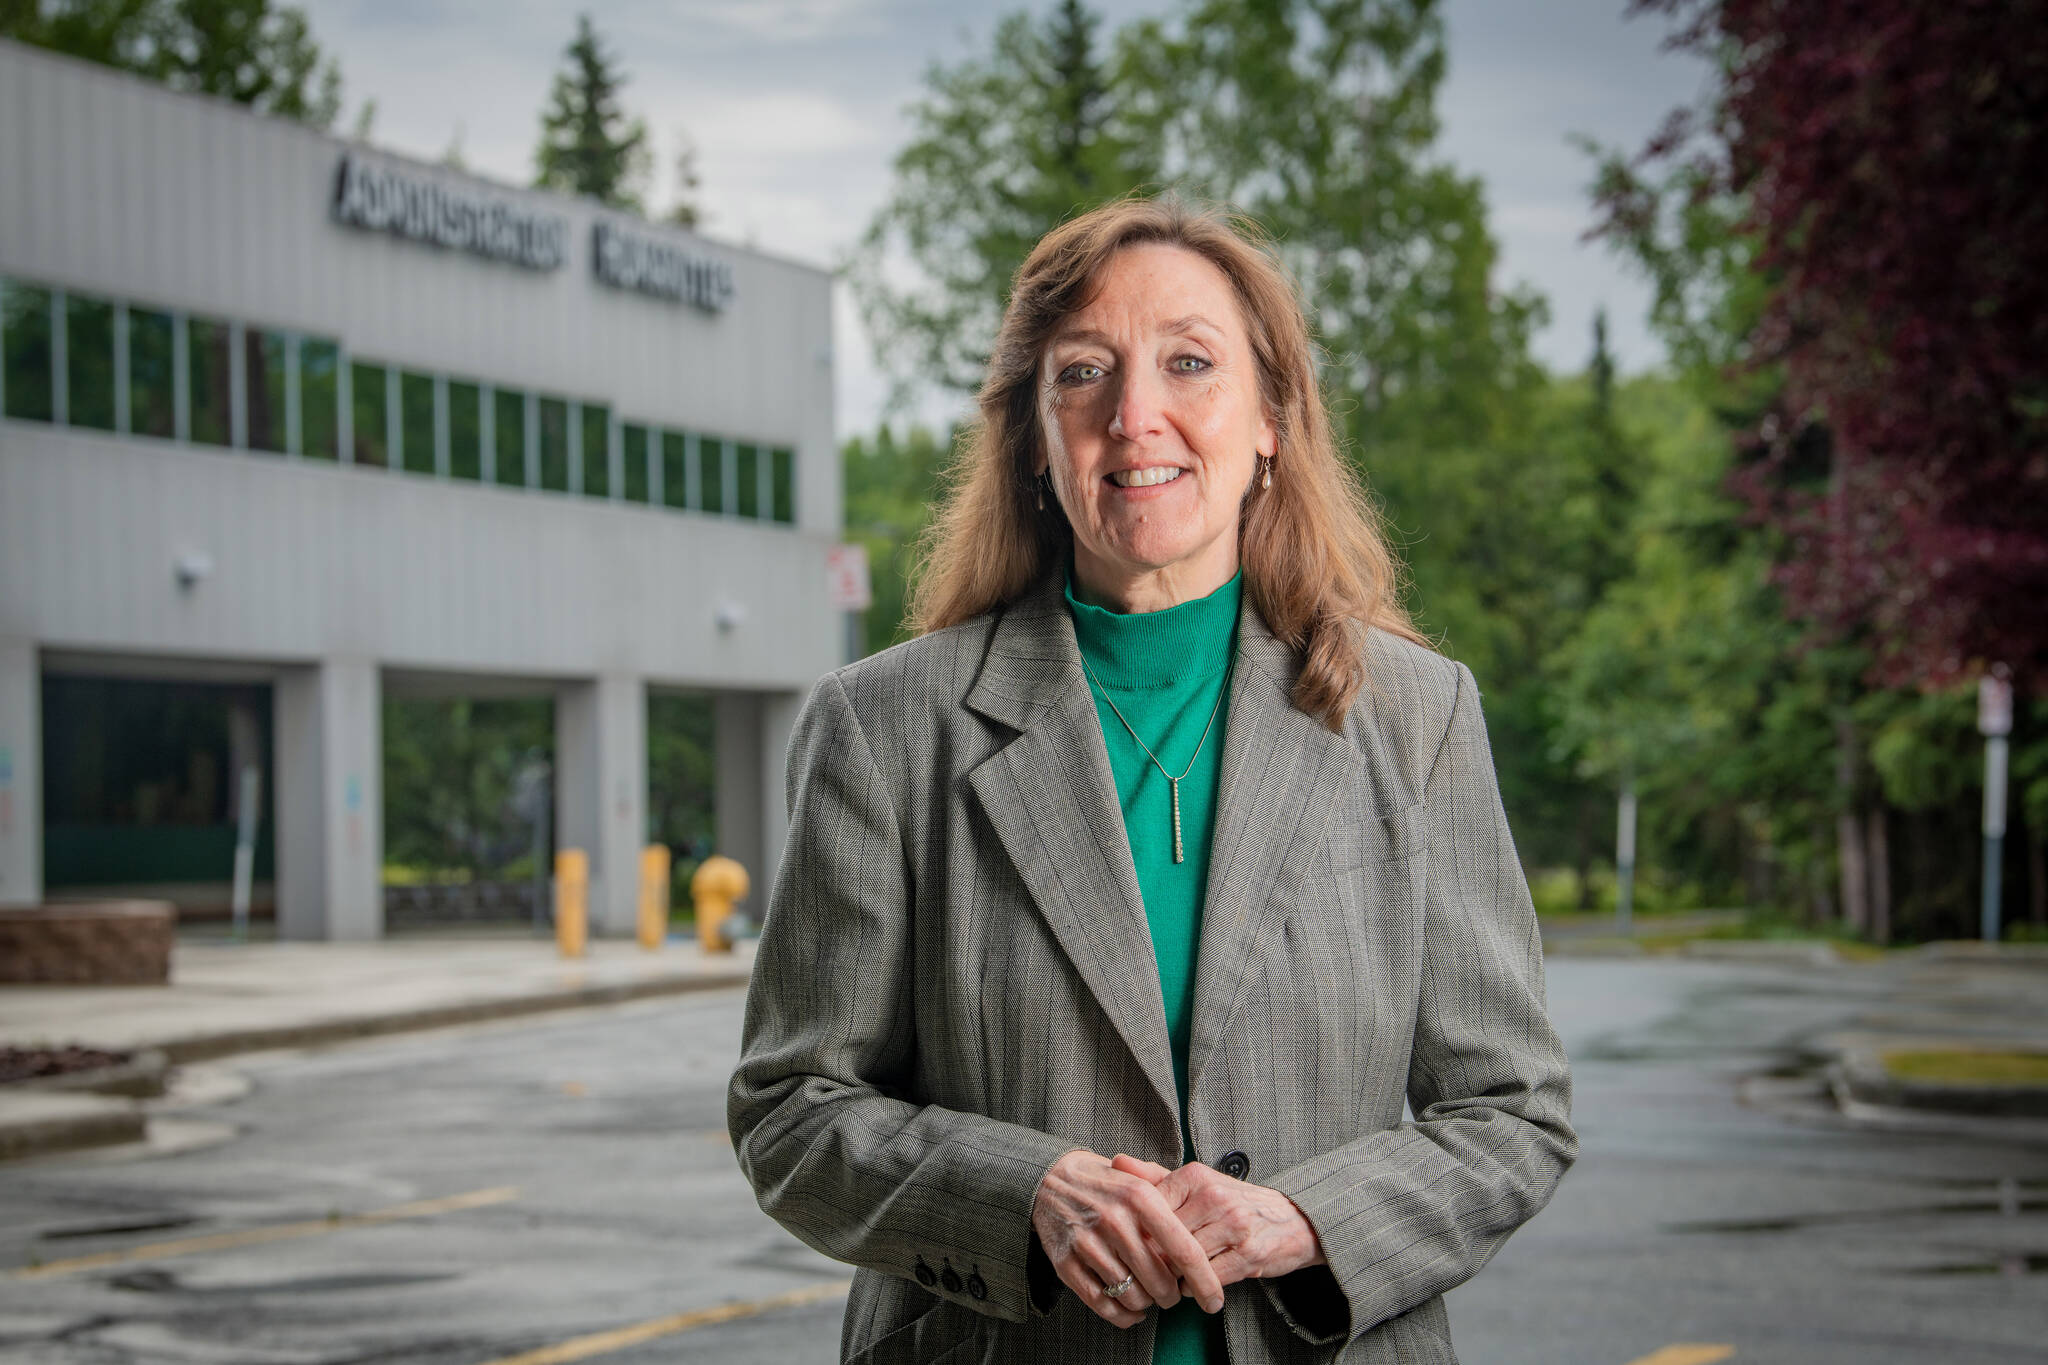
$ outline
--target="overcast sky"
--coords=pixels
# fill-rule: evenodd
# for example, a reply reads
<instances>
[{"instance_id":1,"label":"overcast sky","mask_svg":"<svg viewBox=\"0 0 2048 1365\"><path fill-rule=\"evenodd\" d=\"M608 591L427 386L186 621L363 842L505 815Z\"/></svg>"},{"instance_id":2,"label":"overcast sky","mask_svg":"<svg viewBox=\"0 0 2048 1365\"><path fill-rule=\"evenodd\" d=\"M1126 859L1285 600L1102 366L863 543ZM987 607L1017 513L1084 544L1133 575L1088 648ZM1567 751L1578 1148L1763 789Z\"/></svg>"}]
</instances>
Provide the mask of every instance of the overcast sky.
<instances>
[{"instance_id":1,"label":"overcast sky","mask_svg":"<svg viewBox=\"0 0 2048 1365\"><path fill-rule=\"evenodd\" d=\"M547 0L301 0L319 42L342 64L345 130L367 99L375 102L372 142L432 160L456 145L471 170L519 184L531 179L540 108L583 7L629 74L623 102L650 125L658 165L651 207L662 209L673 199L672 161L682 128L697 143L704 234L822 265L836 264L889 192L891 160L908 135L904 107L919 94L928 65L984 53L997 17L1020 6L1018 0L610 0L582 5ZM1483 181L1501 254L1496 285L1529 282L1550 299L1552 322L1536 339L1538 358L1558 371L1585 364L1594 309L1607 306L1611 343L1628 373L1660 364L1663 351L1646 329L1647 288L1604 248L1576 240L1590 220L1586 191L1591 163L1565 140L1575 130L1634 151L1670 108L1697 95L1706 70L1694 57L1659 53L1663 19L1623 20L1627 0L1445 0L1449 71L1440 96L1441 158ZM843 284L836 292L837 423L842 436L873 428L887 390ZM1109 31L1127 18L1174 8L1157 0L1093 0ZM1053 0L1030 0L1041 14Z\"/></svg>"}]
</instances>

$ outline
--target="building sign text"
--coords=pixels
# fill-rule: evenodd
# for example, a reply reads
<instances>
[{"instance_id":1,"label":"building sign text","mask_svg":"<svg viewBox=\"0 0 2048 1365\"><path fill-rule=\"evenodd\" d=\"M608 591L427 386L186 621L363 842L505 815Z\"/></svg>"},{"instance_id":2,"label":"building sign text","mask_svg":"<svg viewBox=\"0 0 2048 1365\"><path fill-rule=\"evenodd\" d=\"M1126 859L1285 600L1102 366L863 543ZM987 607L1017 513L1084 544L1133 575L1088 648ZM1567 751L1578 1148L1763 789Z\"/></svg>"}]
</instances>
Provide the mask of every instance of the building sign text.
<instances>
[{"instance_id":1,"label":"building sign text","mask_svg":"<svg viewBox=\"0 0 2048 1365\"><path fill-rule=\"evenodd\" d=\"M595 226L593 236L593 269L598 279L610 285L692 305L711 312L723 311L735 292L732 266L668 241L635 232L621 224L600 220Z\"/></svg>"},{"instance_id":2,"label":"building sign text","mask_svg":"<svg viewBox=\"0 0 2048 1365\"><path fill-rule=\"evenodd\" d=\"M561 267L567 255L568 220L533 210L517 200L482 188L448 183L428 174L346 153L339 164L332 215L339 222L374 231L386 231L406 239L466 251L536 270L552 270Z\"/></svg>"}]
</instances>

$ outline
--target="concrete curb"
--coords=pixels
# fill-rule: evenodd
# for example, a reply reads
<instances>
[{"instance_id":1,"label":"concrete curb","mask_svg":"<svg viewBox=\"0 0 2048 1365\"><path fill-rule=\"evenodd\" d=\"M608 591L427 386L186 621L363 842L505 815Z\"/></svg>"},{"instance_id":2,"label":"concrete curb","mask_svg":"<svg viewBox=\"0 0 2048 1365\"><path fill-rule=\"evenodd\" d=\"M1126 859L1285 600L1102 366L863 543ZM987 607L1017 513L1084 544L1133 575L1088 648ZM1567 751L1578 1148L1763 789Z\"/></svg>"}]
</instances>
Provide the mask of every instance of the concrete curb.
<instances>
[{"instance_id":1,"label":"concrete curb","mask_svg":"<svg viewBox=\"0 0 2048 1365\"><path fill-rule=\"evenodd\" d=\"M1878 1051L1854 1049L1842 1053L1826 1067L1827 1085L1845 1109L1849 1103L1883 1109L1940 1112L1978 1117L2025 1119L2048 1118L2048 1085L1932 1082L1897 1077L1886 1068Z\"/></svg>"},{"instance_id":2,"label":"concrete curb","mask_svg":"<svg viewBox=\"0 0 2048 1365\"><path fill-rule=\"evenodd\" d=\"M1819 967L1835 967L1843 965L1844 959L1832 944L1807 940L1739 939L1696 939L1684 943L1679 947L1680 956L1700 960Z\"/></svg>"},{"instance_id":3,"label":"concrete curb","mask_svg":"<svg viewBox=\"0 0 2048 1365\"><path fill-rule=\"evenodd\" d=\"M140 1141L146 1134L146 1120L141 1108L133 1099L77 1093L32 1092L0 1095L0 1161L114 1143Z\"/></svg>"},{"instance_id":4,"label":"concrete curb","mask_svg":"<svg viewBox=\"0 0 2048 1365\"><path fill-rule=\"evenodd\" d=\"M579 987L527 995L465 1001L376 1015L340 1016L298 1024L225 1031L164 1040L157 1045L174 1064L222 1057L237 1053L297 1047L585 1007L623 1003L639 999L742 986L750 979L750 968L742 966L728 972L689 977L662 978Z\"/></svg>"}]
</instances>

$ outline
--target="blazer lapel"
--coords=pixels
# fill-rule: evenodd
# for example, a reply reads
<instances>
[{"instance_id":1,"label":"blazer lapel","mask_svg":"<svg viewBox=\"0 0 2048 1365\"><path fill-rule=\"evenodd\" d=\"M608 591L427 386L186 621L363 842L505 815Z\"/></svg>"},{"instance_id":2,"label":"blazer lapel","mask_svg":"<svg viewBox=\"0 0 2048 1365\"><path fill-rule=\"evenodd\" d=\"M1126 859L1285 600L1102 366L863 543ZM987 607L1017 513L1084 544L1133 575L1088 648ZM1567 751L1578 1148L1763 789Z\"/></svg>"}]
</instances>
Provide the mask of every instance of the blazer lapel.
<instances>
[{"instance_id":1,"label":"blazer lapel","mask_svg":"<svg viewBox=\"0 0 2048 1365\"><path fill-rule=\"evenodd\" d=\"M1061 591L1063 581L1056 572L1002 612L993 632L982 672L965 700L976 711L1019 731L1019 735L974 768L967 780L1040 912L1170 1113L1179 1113L1171 1053L1155 957L1104 740Z\"/></svg>"},{"instance_id":2,"label":"blazer lapel","mask_svg":"<svg viewBox=\"0 0 2048 1365\"><path fill-rule=\"evenodd\" d=\"M1300 889L1344 791L1358 791L1367 760L1353 744L1292 704L1290 688L1298 669L1291 648L1271 634L1246 593L1242 600L1210 864L1201 925L1189 1067L1191 1093L1235 1012L1250 967L1266 950L1298 896L1275 893Z\"/></svg>"}]
</instances>

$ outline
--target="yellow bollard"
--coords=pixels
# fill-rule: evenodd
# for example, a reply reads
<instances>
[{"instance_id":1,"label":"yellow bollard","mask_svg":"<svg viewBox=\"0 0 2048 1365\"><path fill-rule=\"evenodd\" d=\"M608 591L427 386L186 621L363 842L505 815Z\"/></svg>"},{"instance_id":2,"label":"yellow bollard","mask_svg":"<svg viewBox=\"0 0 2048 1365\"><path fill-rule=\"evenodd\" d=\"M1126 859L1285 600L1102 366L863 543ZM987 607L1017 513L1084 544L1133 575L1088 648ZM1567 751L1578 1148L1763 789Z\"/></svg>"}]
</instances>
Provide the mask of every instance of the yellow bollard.
<instances>
[{"instance_id":1,"label":"yellow bollard","mask_svg":"<svg viewBox=\"0 0 2048 1365\"><path fill-rule=\"evenodd\" d=\"M561 956L572 958L584 956L587 937L588 855L581 849L563 849L558 851L555 860L555 922L557 943Z\"/></svg>"},{"instance_id":2,"label":"yellow bollard","mask_svg":"<svg viewBox=\"0 0 2048 1365\"><path fill-rule=\"evenodd\" d=\"M733 944L724 931L725 922L732 914L733 902L746 896L750 885L747 873L740 863L728 857L714 854L703 861L692 877L690 887L695 908L697 931L701 946L705 952L731 952Z\"/></svg>"},{"instance_id":3,"label":"yellow bollard","mask_svg":"<svg viewBox=\"0 0 2048 1365\"><path fill-rule=\"evenodd\" d=\"M654 951L664 942L667 932L671 862L670 850L662 844L649 844L642 850L638 934L639 945L645 950Z\"/></svg>"}]
</instances>

